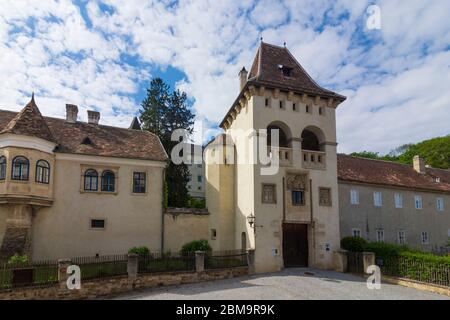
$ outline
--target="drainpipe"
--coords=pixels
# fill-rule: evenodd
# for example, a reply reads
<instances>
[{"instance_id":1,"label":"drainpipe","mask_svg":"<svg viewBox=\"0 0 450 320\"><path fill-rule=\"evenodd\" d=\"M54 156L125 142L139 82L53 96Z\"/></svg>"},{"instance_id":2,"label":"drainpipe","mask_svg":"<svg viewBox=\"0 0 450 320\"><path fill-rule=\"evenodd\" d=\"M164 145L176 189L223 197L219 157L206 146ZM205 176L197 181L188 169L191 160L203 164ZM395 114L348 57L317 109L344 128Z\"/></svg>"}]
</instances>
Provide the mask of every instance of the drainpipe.
<instances>
[{"instance_id":1,"label":"drainpipe","mask_svg":"<svg viewBox=\"0 0 450 320\"><path fill-rule=\"evenodd\" d=\"M312 238L313 246L313 262L315 265L316 257L316 252L315 233L315 229L313 217L314 217L313 210L313 197L312 192L313 194L312 184L312 180L311 178L309 182L310 192L310 205L311 211L310 209L311 214L310 218L311 222Z\"/></svg>"},{"instance_id":2,"label":"drainpipe","mask_svg":"<svg viewBox=\"0 0 450 320\"><path fill-rule=\"evenodd\" d=\"M161 218L161 254L165 253L164 252L164 230L165 226L164 221L165 209L166 211L165 204L165 174L166 170L167 169L163 168L162 173L162 199Z\"/></svg>"}]
</instances>

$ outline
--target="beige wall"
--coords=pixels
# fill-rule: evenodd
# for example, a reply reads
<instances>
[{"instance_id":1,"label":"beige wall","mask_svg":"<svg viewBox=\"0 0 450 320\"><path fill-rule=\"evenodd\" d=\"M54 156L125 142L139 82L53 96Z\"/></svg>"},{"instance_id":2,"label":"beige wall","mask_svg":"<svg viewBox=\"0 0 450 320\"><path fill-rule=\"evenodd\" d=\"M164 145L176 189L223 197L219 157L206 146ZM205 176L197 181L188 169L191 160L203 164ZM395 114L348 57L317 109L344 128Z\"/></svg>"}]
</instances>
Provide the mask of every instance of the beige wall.
<instances>
[{"instance_id":1,"label":"beige wall","mask_svg":"<svg viewBox=\"0 0 450 320\"><path fill-rule=\"evenodd\" d=\"M376 241L376 235L377 229L384 229L385 242L398 243L398 230L404 230L406 234L406 243L410 246L424 250L428 250L445 245L449 242L450 220L450 195L446 194L415 191L410 189L392 188L380 186L357 184L339 181L340 225L342 236L351 236L353 228L360 229L363 237L371 241ZM373 192L380 191L382 195L382 207L374 207ZM359 205L351 204L350 195L351 188L357 190L359 194ZM394 197L395 192L403 195L403 208L395 208ZM417 194L422 196L423 209L419 210L415 208L414 198ZM437 211L435 199L439 197L444 199L444 211ZM429 245L421 245L421 235L424 231L428 233Z\"/></svg>"},{"instance_id":2,"label":"beige wall","mask_svg":"<svg viewBox=\"0 0 450 320\"><path fill-rule=\"evenodd\" d=\"M148 161L130 161L119 159L95 157L71 156L66 155L61 159L57 159L53 171L55 191L54 202L51 207L39 210L35 216L33 223L33 259L54 259L64 257L84 256L126 253L132 246L146 246L152 250L161 250L162 194L162 175L163 169L160 163L155 163ZM116 193L84 192L81 187L82 183L82 169L87 167L97 168L114 167L117 173L116 180ZM147 171L147 192L143 194L132 194L132 175L133 171ZM96 230L90 229L90 218L107 220L105 230Z\"/></svg>"},{"instance_id":3,"label":"beige wall","mask_svg":"<svg viewBox=\"0 0 450 320\"><path fill-rule=\"evenodd\" d=\"M192 214L177 214L179 215L165 213L164 218L164 251L178 252L181 249L183 245L191 241L196 240L204 239L211 242L208 229L209 217L208 215Z\"/></svg>"}]
</instances>

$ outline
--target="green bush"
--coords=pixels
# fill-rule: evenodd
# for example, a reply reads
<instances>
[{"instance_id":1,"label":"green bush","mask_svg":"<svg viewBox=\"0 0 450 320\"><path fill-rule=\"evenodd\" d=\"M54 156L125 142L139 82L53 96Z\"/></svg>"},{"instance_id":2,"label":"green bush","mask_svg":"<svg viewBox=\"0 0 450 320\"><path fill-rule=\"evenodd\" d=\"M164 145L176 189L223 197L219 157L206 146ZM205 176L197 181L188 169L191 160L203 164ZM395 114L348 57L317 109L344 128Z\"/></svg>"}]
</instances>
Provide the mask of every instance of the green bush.
<instances>
[{"instance_id":1,"label":"green bush","mask_svg":"<svg viewBox=\"0 0 450 320\"><path fill-rule=\"evenodd\" d=\"M131 254L136 254L140 256L143 256L150 255L150 251L147 247L143 246L141 247L134 247L130 249L129 249L128 253Z\"/></svg>"},{"instance_id":2,"label":"green bush","mask_svg":"<svg viewBox=\"0 0 450 320\"><path fill-rule=\"evenodd\" d=\"M8 264L13 265L26 265L28 262L28 257L25 255L20 255L17 253L15 254L9 258L8 263Z\"/></svg>"},{"instance_id":3,"label":"green bush","mask_svg":"<svg viewBox=\"0 0 450 320\"><path fill-rule=\"evenodd\" d=\"M342 248L351 252L361 252L365 251L365 248L367 244L366 240L360 237L344 237L341 241L341 246Z\"/></svg>"},{"instance_id":4,"label":"green bush","mask_svg":"<svg viewBox=\"0 0 450 320\"><path fill-rule=\"evenodd\" d=\"M195 252L196 251L212 251L212 249L209 244L207 240L201 239L203 240L198 240L192 241L182 246L181 253L184 255Z\"/></svg>"},{"instance_id":5,"label":"green bush","mask_svg":"<svg viewBox=\"0 0 450 320\"><path fill-rule=\"evenodd\" d=\"M409 249L407 246L403 245L390 244L386 243L376 242L370 242L372 243L367 243L365 246L364 251L373 252L375 253L377 258L384 259L391 257L399 256L401 253L406 252L413 252L413 250Z\"/></svg>"},{"instance_id":6,"label":"green bush","mask_svg":"<svg viewBox=\"0 0 450 320\"><path fill-rule=\"evenodd\" d=\"M198 199L190 197L188 200L187 205L190 208L195 208L202 209L206 208L206 200L204 199Z\"/></svg>"}]
</instances>

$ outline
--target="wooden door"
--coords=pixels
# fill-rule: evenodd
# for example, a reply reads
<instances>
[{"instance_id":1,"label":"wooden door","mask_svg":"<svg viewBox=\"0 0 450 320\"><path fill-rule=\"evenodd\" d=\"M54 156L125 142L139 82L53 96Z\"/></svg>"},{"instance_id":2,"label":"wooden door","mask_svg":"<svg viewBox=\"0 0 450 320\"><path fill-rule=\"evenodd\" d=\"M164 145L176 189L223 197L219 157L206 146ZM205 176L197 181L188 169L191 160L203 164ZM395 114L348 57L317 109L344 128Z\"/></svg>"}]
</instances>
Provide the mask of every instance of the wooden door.
<instances>
[{"instance_id":1,"label":"wooden door","mask_svg":"<svg viewBox=\"0 0 450 320\"><path fill-rule=\"evenodd\" d=\"M308 267L308 247L307 224L292 224L285 223L283 226L283 251L284 267Z\"/></svg>"}]
</instances>

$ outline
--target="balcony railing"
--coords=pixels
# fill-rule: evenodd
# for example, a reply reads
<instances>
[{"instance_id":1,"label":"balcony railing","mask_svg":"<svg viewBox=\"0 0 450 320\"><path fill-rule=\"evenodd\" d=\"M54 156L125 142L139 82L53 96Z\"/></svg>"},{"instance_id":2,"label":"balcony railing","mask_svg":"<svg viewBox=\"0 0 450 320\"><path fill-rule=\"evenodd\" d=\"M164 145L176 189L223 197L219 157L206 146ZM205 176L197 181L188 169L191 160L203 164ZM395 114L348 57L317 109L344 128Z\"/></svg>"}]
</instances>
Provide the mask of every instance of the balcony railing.
<instances>
[{"instance_id":1,"label":"balcony railing","mask_svg":"<svg viewBox=\"0 0 450 320\"><path fill-rule=\"evenodd\" d=\"M273 147L269 147L268 151L269 153L269 157L272 158L276 154L278 154L280 166L291 166L292 164L292 148L278 147L277 148Z\"/></svg>"},{"instance_id":2,"label":"balcony railing","mask_svg":"<svg viewBox=\"0 0 450 320\"><path fill-rule=\"evenodd\" d=\"M326 153L321 151L302 150L302 158L303 168L308 169L315 169L322 170L326 169Z\"/></svg>"}]
</instances>

